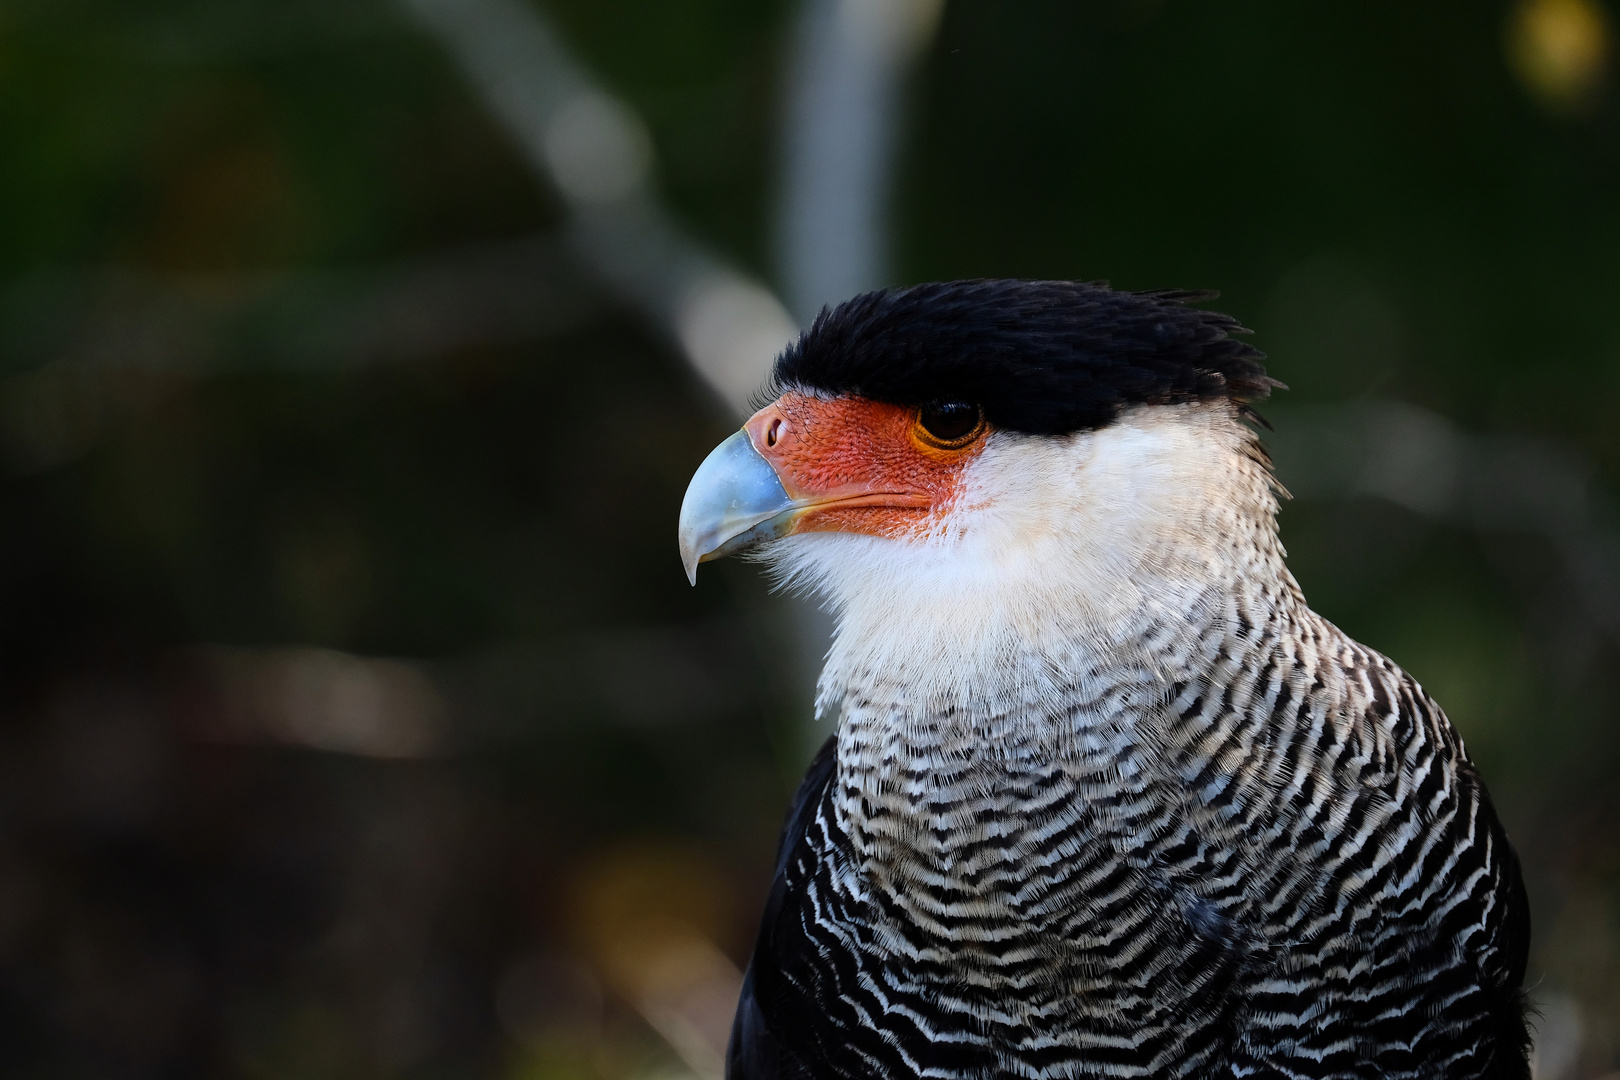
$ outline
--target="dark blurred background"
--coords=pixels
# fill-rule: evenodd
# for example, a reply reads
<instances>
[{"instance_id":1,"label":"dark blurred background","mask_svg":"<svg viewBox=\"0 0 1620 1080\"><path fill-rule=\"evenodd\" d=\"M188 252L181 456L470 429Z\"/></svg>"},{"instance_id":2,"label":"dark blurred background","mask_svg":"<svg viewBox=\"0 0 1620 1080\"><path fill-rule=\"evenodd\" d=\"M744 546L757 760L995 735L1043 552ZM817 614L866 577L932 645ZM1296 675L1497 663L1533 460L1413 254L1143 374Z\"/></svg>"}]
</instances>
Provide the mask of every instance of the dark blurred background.
<instances>
[{"instance_id":1,"label":"dark blurred background","mask_svg":"<svg viewBox=\"0 0 1620 1080\"><path fill-rule=\"evenodd\" d=\"M730 562L687 587L675 552L674 521L688 475L744 411L777 346L821 304L875 284L970 276L1106 278L1122 288L1218 287L1292 389L1269 405L1292 565L1317 609L1412 671L1444 703L1483 769L1526 866L1534 910L1538 1080L1590 1080L1620 1071L1620 299L1620 115L1610 0L1256 1L1243 6L1128 0L7 0L0 8L0 1073L8 1077L713 1079L786 800L825 723L810 719L809 690L825 622Z\"/></svg>"}]
</instances>

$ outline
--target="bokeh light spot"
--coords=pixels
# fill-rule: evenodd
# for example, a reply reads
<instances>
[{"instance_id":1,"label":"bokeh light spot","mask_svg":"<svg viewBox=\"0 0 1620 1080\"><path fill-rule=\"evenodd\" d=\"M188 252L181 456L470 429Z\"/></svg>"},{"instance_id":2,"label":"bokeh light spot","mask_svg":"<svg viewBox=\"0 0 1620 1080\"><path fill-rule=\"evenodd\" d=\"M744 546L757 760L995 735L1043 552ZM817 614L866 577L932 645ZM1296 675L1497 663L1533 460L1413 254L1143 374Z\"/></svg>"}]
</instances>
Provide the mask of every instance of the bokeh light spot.
<instances>
[{"instance_id":1,"label":"bokeh light spot","mask_svg":"<svg viewBox=\"0 0 1620 1080\"><path fill-rule=\"evenodd\" d=\"M1592 0L1524 0L1510 16L1507 33L1507 52L1511 65L1523 84L1544 104L1555 111L1572 112L1589 105L1604 79L1611 51L1611 31L1604 10Z\"/></svg>"}]
</instances>

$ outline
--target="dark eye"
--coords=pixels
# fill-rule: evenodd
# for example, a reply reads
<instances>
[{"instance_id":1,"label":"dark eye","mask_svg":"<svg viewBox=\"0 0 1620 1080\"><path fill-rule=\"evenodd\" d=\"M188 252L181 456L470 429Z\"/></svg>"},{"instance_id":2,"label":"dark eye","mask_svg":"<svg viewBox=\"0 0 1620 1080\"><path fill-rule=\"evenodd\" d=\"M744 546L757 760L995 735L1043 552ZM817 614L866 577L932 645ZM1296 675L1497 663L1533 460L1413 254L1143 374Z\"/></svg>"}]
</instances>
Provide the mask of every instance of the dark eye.
<instances>
[{"instance_id":1,"label":"dark eye","mask_svg":"<svg viewBox=\"0 0 1620 1080\"><path fill-rule=\"evenodd\" d=\"M954 444L964 442L977 432L980 425L981 416L979 408L975 405L959 401L931 403L920 410L919 425L933 438L945 444Z\"/></svg>"}]
</instances>

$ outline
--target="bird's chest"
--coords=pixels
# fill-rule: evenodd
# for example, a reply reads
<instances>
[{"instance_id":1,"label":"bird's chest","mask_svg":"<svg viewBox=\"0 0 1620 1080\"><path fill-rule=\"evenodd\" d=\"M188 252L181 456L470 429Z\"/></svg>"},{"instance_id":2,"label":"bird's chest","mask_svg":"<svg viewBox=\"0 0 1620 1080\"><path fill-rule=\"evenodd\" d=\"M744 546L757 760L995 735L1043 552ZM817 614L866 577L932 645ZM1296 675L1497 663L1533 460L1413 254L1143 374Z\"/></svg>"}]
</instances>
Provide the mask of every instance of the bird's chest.
<instances>
[{"instance_id":1,"label":"bird's chest","mask_svg":"<svg viewBox=\"0 0 1620 1080\"><path fill-rule=\"evenodd\" d=\"M1139 776L1128 740L1099 740L1086 749L1058 753L1028 733L998 732L992 738L970 737L944 726L913 725L901 738L877 739L858 729L843 738L832 806L842 848L839 892L863 913L873 953L892 968L911 971L917 979L992 998L1010 984L1026 989L1033 983L1049 984L1055 996L1069 996L1104 967L1122 917L1117 886L1129 881L1133 905L1155 894L1142 884L1154 874L1152 855L1136 832L1146 823L1130 810L1151 798L1146 779Z\"/></svg>"}]
</instances>

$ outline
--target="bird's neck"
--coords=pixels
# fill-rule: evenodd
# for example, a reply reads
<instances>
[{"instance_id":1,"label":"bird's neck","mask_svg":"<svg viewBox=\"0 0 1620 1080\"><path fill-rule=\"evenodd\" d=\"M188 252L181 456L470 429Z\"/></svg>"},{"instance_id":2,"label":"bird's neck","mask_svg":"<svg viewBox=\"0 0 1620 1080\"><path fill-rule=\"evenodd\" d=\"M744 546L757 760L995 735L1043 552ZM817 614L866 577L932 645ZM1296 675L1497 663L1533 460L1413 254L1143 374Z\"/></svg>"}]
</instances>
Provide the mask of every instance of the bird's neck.
<instances>
[{"instance_id":1,"label":"bird's neck","mask_svg":"<svg viewBox=\"0 0 1620 1080\"><path fill-rule=\"evenodd\" d=\"M943 751L1004 743L1013 734L1061 753L1088 723L1130 724L1156 718L1179 684L1198 679L1222 643L1246 625L1267 626L1304 608L1294 588L1266 586L1253 577L1227 581L1140 581L1107 604L1066 610L1043 626L1029 611L1016 613L1000 626L978 626L972 633L948 633L948 612L932 612L917 620L904 647L891 644L892 620L874 615L870 622L848 617L840 626L818 686L818 713L835 716L859 740L898 746L927 729L930 748ZM949 728L949 738L942 742L941 724Z\"/></svg>"},{"instance_id":2,"label":"bird's neck","mask_svg":"<svg viewBox=\"0 0 1620 1080\"><path fill-rule=\"evenodd\" d=\"M947 716L982 727L975 738L1000 739L1003 724L1074 726L1075 686L1176 680L1185 668L1208 664L1198 651L1233 620L1268 621L1276 609L1303 607L1303 597L1286 569L1275 523L1276 489L1251 433L1235 424L1167 423L1153 414L1069 445L1050 441L1049 462L1035 461L1027 444L1015 455L1021 477L1040 467L1076 479L1067 486L1048 480L1043 490L1069 493L1005 510L977 507L971 523L947 550L881 549L888 565L846 585L836 597L838 627L818 688L818 711L862 724L874 739L932 724ZM1145 459L1155 466L1146 478L1137 463ZM999 479L987 472L980 482L991 488Z\"/></svg>"}]
</instances>

